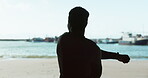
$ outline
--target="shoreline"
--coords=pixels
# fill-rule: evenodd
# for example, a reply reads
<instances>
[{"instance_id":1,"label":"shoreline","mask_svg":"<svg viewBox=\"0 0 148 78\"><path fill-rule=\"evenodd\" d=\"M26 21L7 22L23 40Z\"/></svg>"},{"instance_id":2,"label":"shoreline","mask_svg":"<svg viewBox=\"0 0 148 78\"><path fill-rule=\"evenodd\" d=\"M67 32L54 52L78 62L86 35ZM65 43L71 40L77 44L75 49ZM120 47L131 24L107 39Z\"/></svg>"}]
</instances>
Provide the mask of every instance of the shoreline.
<instances>
[{"instance_id":1,"label":"shoreline","mask_svg":"<svg viewBox=\"0 0 148 78\"><path fill-rule=\"evenodd\" d=\"M8 58L6 57L7 58L0 57L0 61L3 60L35 60L42 59L40 60L47 59L57 59L57 56L45 56L47 57L41 56L36 56L38 57L32 56L34 57L30 56L26 56L28 57L11 57L13 58L9 57ZM148 58L131 58L130 61L148 61ZM111 59L102 59L102 61L115 61L117 60Z\"/></svg>"},{"instance_id":2,"label":"shoreline","mask_svg":"<svg viewBox=\"0 0 148 78\"><path fill-rule=\"evenodd\" d=\"M36 59L32 58L34 59L0 59L0 78L59 78L59 70L57 58L53 58L41 59L43 58ZM124 64L115 60L102 60L102 65L103 69L101 78L148 78L148 60L131 60L128 64Z\"/></svg>"},{"instance_id":3,"label":"shoreline","mask_svg":"<svg viewBox=\"0 0 148 78\"><path fill-rule=\"evenodd\" d=\"M26 41L28 39L0 39L0 41Z\"/></svg>"}]
</instances>

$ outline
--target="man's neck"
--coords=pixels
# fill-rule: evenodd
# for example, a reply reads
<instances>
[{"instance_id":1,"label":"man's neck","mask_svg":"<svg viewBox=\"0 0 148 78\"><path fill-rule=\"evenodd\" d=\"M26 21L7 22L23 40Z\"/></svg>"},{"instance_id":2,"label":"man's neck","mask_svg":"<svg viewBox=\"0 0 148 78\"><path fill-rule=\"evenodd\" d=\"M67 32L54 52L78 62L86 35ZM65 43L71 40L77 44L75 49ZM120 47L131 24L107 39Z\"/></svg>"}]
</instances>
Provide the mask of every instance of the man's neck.
<instances>
[{"instance_id":1,"label":"man's neck","mask_svg":"<svg viewBox=\"0 0 148 78\"><path fill-rule=\"evenodd\" d=\"M82 32L68 32L71 33L73 35L80 37L84 37L84 33Z\"/></svg>"}]
</instances>

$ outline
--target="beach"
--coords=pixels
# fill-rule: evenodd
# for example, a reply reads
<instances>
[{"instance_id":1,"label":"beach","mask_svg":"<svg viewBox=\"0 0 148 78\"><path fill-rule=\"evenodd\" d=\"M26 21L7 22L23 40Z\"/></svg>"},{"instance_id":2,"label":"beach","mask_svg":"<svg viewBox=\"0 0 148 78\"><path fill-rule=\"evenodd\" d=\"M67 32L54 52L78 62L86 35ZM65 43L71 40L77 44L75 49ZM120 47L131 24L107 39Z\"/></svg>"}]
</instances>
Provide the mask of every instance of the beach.
<instances>
[{"instance_id":1,"label":"beach","mask_svg":"<svg viewBox=\"0 0 148 78\"><path fill-rule=\"evenodd\" d=\"M59 71L58 64L56 56L55 58L39 59L0 59L0 78L59 78ZM131 60L130 63L126 64L121 63L121 62L110 60L102 60L103 72L101 78L148 78L148 60Z\"/></svg>"}]
</instances>

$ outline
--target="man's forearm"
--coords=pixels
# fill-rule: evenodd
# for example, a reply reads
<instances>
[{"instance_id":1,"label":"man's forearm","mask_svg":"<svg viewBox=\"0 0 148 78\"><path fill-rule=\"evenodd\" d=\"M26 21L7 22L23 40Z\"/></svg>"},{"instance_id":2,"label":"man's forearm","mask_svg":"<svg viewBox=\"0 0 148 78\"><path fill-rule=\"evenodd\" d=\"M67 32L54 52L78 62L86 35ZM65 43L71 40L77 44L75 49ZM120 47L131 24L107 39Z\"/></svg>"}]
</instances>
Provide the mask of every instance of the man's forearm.
<instances>
[{"instance_id":1,"label":"man's forearm","mask_svg":"<svg viewBox=\"0 0 148 78\"><path fill-rule=\"evenodd\" d=\"M101 50L102 54L101 60L102 59L118 59L119 53L108 52L103 50Z\"/></svg>"}]
</instances>

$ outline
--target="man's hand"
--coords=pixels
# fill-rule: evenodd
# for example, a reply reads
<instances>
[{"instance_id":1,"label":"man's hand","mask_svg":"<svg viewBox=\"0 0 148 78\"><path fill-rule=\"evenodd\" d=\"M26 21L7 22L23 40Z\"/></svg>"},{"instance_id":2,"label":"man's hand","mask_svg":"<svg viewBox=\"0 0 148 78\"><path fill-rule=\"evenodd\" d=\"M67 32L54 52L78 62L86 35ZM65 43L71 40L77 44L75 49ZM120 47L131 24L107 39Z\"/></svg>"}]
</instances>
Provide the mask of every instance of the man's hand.
<instances>
[{"instance_id":1,"label":"man's hand","mask_svg":"<svg viewBox=\"0 0 148 78\"><path fill-rule=\"evenodd\" d=\"M130 61L130 57L127 55L125 55L119 54L117 58L117 60L123 62L124 63L128 63Z\"/></svg>"}]
</instances>

